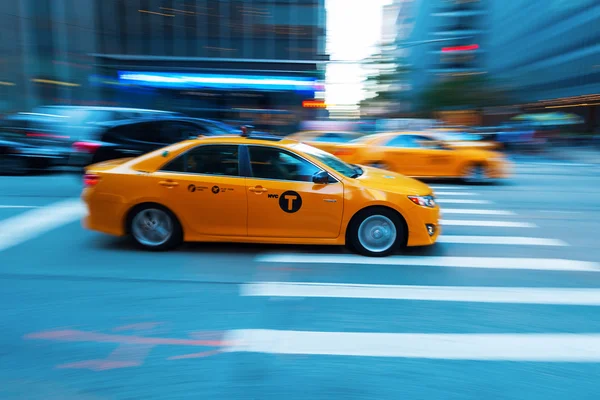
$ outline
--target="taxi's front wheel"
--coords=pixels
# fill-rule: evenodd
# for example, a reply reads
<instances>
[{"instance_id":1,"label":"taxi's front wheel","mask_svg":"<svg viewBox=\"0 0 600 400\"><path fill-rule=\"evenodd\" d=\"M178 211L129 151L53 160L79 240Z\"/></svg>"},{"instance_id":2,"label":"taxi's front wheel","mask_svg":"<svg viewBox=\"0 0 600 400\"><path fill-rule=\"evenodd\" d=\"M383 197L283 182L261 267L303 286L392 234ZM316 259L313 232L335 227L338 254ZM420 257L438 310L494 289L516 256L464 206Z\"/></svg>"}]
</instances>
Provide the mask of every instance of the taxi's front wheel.
<instances>
[{"instance_id":1,"label":"taxi's front wheel","mask_svg":"<svg viewBox=\"0 0 600 400\"><path fill-rule=\"evenodd\" d=\"M128 227L129 232L136 243L140 246L148 250L161 251L168 250L177 247L182 241L183 235L181 225L173 213L169 210L157 204L145 204L137 207L130 212Z\"/></svg>"},{"instance_id":2,"label":"taxi's front wheel","mask_svg":"<svg viewBox=\"0 0 600 400\"><path fill-rule=\"evenodd\" d=\"M381 207L374 207L359 212L352 220L348 229L347 242L350 248L365 256L381 257L390 255L406 242L406 231L404 221L394 211Z\"/></svg>"}]
</instances>

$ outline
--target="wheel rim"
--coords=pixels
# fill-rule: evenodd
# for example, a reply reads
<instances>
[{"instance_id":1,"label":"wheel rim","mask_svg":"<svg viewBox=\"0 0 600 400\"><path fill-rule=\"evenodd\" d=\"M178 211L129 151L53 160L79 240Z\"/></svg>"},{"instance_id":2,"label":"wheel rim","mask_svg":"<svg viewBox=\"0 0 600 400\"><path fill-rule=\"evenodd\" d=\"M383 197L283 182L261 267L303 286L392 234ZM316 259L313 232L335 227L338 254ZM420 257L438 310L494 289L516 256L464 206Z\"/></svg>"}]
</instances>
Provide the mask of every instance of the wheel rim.
<instances>
[{"instance_id":1,"label":"wheel rim","mask_svg":"<svg viewBox=\"0 0 600 400\"><path fill-rule=\"evenodd\" d=\"M360 225L358 231L358 238L361 245L366 249L374 253L380 253L390 249L396 241L397 233L395 224L388 218L382 215L374 215L366 218Z\"/></svg>"},{"instance_id":2,"label":"wheel rim","mask_svg":"<svg viewBox=\"0 0 600 400\"><path fill-rule=\"evenodd\" d=\"M165 211L158 209L151 208L140 211L132 221L132 233L136 240L142 244L151 247L159 246L167 242L173 234L173 222L170 216Z\"/></svg>"}]
</instances>

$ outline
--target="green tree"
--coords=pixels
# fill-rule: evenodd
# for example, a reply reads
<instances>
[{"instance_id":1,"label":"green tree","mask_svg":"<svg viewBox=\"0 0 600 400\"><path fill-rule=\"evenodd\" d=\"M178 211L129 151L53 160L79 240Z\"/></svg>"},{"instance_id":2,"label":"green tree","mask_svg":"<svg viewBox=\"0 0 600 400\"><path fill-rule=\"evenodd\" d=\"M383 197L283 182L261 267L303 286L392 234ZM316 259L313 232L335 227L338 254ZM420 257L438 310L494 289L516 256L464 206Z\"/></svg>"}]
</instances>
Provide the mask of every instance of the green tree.
<instances>
[{"instance_id":1,"label":"green tree","mask_svg":"<svg viewBox=\"0 0 600 400\"><path fill-rule=\"evenodd\" d=\"M406 75L409 70L404 62L395 57L395 50L396 48L394 44L380 45L377 52L363 61L363 68L367 71L366 78L363 82L368 95L366 99L361 102L361 107L376 105L392 106L402 98L403 86L406 81Z\"/></svg>"},{"instance_id":2,"label":"green tree","mask_svg":"<svg viewBox=\"0 0 600 400\"><path fill-rule=\"evenodd\" d=\"M430 113L436 111L455 109L480 109L485 107L489 107L510 104L510 97L509 93L487 77L483 75L474 75L470 76L454 77L434 83L427 89L423 93L421 99L421 110Z\"/></svg>"}]
</instances>

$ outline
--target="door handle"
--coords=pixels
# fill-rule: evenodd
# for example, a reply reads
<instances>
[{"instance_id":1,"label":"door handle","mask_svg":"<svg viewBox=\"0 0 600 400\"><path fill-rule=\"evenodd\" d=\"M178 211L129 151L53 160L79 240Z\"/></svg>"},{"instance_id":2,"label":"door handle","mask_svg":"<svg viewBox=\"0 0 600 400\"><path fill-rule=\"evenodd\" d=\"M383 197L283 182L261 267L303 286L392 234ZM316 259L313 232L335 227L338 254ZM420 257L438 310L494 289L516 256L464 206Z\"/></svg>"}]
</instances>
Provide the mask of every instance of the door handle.
<instances>
[{"instance_id":1,"label":"door handle","mask_svg":"<svg viewBox=\"0 0 600 400\"><path fill-rule=\"evenodd\" d=\"M179 183L174 181L167 180L165 181L160 181L159 184L163 186L170 187L174 187L179 185Z\"/></svg>"},{"instance_id":2,"label":"door handle","mask_svg":"<svg viewBox=\"0 0 600 400\"><path fill-rule=\"evenodd\" d=\"M258 194L263 193L268 191L269 190L260 186L255 186L257 187L253 187L249 188L250 191Z\"/></svg>"}]
</instances>

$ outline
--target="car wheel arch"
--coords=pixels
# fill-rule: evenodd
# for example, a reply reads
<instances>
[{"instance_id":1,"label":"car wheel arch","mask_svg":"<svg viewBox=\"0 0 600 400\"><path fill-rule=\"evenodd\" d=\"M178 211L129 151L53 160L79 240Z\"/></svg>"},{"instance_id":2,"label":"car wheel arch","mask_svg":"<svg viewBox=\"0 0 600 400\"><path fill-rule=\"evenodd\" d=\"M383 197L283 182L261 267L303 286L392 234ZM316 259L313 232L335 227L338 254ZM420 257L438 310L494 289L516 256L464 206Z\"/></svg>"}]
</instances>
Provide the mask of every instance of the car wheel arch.
<instances>
[{"instance_id":1,"label":"car wheel arch","mask_svg":"<svg viewBox=\"0 0 600 400\"><path fill-rule=\"evenodd\" d=\"M176 220L183 234L183 225L179 216L172 210L168 207L164 205L157 202L149 201L144 201L136 204L130 207L127 211L123 222L124 226L124 230L125 234L131 234L130 230L131 222L134 216L136 211L142 208L151 206L163 209L169 212Z\"/></svg>"},{"instance_id":2,"label":"car wheel arch","mask_svg":"<svg viewBox=\"0 0 600 400\"><path fill-rule=\"evenodd\" d=\"M351 231L350 227L360 218L363 213L371 211L373 212L379 209L384 209L390 211L396 215L399 219L402 224L402 228L404 236L404 243L401 245L404 246L408 243L408 239L409 233L408 224L405 217L396 209L390 206L382 204L378 204L376 205L371 205L360 209L355 212L350 219L346 225L344 235L345 239L345 243L348 244L349 240L348 236Z\"/></svg>"}]
</instances>

